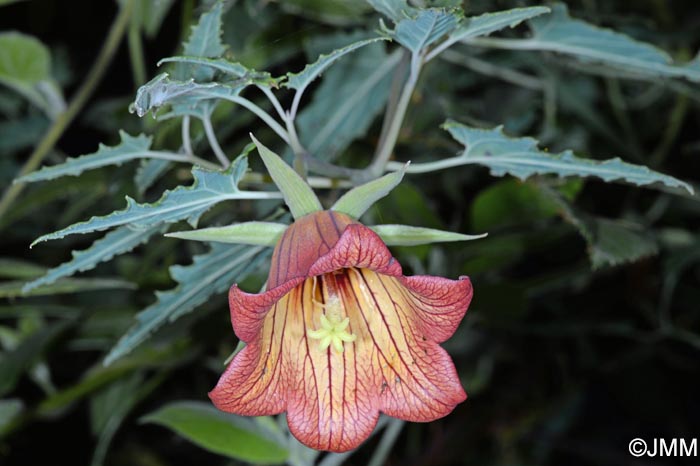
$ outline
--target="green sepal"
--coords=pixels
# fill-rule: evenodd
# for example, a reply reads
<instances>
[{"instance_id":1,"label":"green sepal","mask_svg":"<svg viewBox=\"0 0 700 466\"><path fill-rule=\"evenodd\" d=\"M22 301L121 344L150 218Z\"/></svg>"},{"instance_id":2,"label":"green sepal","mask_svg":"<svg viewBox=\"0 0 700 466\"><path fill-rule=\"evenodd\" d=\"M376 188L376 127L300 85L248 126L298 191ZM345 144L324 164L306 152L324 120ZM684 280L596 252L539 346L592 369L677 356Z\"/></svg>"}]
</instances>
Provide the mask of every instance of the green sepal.
<instances>
[{"instance_id":1,"label":"green sepal","mask_svg":"<svg viewBox=\"0 0 700 466\"><path fill-rule=\"evenodd\" d=\"M371 229L380 236L383 241L389 246L411 246L443 242L465 241L479 239L486 237L487 233L476 235L467 235L459 233L445 231L429 228L402 225L386 224L382 225L369 226Z\"/></svg>"},{"instance_id":2,"label":"green sepal","mask_svg":"<svg viewBox=\"0 0 700 466\"><path fill-rule=\"evenodd\" d=\"M219 227L212 227L188 231L183 231L168 233L164 236L182 239L191 240L212 242L245 244L249 245L274 247L281 236L288 226L284 224L269 222L252 221Z\"/></svg>"},{"instance_id":3,"label":"green sepal","mask_svg":"<svg viewBox=\"0 0 700 466\"><path fill-rule=\"evenodd\" d=\"M352 189L343 195L330 209L348 215L351 217L358 219L376 202L390 193L401 181L410 162L408 162L401 170L388 174Z\"/></svg>"},{"instance_id":4,"label":"green sepal","mask_svg":"<svg viewBox=\"0 0 700 466\"><path fill-rule=\"evenodd\" d=\"M323 209L320 202L308 184L287 164L277 155L257 140L251 133L250 136L255 144L262 159L270 175L282 194L286 204L289 208L292 215L295 219Z\"/></svg>"}]
</instances>

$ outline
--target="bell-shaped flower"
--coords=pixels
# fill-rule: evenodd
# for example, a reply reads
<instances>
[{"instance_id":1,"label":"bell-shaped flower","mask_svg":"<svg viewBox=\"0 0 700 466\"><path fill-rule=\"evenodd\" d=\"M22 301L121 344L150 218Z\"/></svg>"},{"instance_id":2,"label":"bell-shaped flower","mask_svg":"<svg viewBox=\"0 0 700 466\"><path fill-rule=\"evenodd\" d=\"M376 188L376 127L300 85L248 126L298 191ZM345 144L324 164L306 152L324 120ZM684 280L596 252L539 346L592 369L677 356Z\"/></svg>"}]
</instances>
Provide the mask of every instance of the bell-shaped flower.
<instances>
[{"instance_id":1,"label":"bell-shaped flower","mask_svg":"<svg viewBox=\"0 0 700 466\"><path fill-rule=\"evenodd\" d=\"M274 250L266 292L251 295L233 285L229 297L232 323L236 336L248 344L232 361L210 394L212 401L221 410L246 416L269 415L286 412L291 433L310 448L339 452L355 448L371 434L381 412L406 421L425 422L444 417L466 398L451 358L439 344L452 336L463 317L472 297L472 286L467 276L454 280L430 276L403 276L401 267L375 232L342 213L331 211L318 211L299 218L284 232Z\"/></svg>"}]
</instances>

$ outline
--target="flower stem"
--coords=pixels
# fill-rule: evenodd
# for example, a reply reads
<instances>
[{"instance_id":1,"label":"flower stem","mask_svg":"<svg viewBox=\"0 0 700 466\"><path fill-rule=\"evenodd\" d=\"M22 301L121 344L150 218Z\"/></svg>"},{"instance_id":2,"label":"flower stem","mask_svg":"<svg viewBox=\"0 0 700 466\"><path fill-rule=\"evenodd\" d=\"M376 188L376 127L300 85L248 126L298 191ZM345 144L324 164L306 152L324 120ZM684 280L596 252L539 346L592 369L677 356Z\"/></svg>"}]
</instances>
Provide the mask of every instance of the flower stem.
<instances>
[{"instance_id":1,"label":"flower stem","mask_svg":"<svg viewBox=\"0 0 700 466\"><path fill-rule=\"evenodd\" d=\"M35 170L41 163L44 158L51 150L92 94L106 71L125 33L133 10L134 0L126 0L115 19L99 54L82 85L77 92L65 111L58 116L42 139L36 147L18 174L18 178ZM0 219L5 214L14 201L21 193L24 188L25 183L14 183L9 186L0 200Z\"/></svg>"}]
</instances>

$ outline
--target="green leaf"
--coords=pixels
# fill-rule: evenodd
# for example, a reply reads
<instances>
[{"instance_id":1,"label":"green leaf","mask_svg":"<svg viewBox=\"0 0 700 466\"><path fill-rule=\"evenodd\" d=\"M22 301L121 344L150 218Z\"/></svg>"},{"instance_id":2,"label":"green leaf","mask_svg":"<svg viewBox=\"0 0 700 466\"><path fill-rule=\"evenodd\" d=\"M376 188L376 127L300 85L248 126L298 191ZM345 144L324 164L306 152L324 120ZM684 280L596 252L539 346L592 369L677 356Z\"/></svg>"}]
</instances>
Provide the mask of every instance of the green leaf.
<instances>
[{"instance_id":1,"label":"green leaf","mask_svg":"<svg viewBox=\"0 0 700 466\"><path fill-rule=\"evenodd\" d=\"M60 90L50 78L51 58L49 49L35 37L13 31L0 33L0 84L4 84L23 96L46 113L49 117L54 118L65 106Z\"/></svg>"},{"instance_id":2,"label":"green leaf","mask_svg":"<svg viewBox=\"0 0 700 466\"><path fill-rule=\"evenodd\" d=\"M121 143L115 146L110 147L100 144L96 152L74 158L69 158L63 163L43 168L20 178L16 182L32 182L51 179L67 175L76 176L85 171L111 165L119 165L128 161L147 156L153 139L142 134L135 137L131 136L124 131L120 131Z\"/></svg>"},{"instance_id":3,"label":"green leaf","mask_svg":"<svg viewBox=\"0 0 700 466\"><path fill-rule=\"evenodd\" d=\"M525 20L551 12L550 8L541 6L536 7L516 8L502 11L487 13L478 16L466 18L462 23L450 36L449 41L452 43L458 41L480 36L488 35L496 31L509 27L513 28Z\"/></svg>"},{"instance_id":4,"label":"green leaf","mask_svg":"<svg viewBox=\"0 0 700 466\"><path fill-rule=\"evenodd\" d=\"M406 164L403 170L388 174L359 186L352 189L343 195L330 209L349 215L357 220L376 202L390 193L401 181L405 173Z\"/></svg>"},{"instance_id":5,"label":"green leaf","mask_svg":"<svg viewBox=\"0 0 700 466\"><path fill-rule=\"evenodd\" d=\"M229 243L274 247L281 236L288 227L288 225L271 222L252 221L219 227L213 227L189 231L172 232L164 236L189 240Z\"/></svg>"},{"instance_id":6,"label":"green leaf","mask_svg":"<svg viewBox=\"0 0 700 466\"><path fill-rule=\"evenodd\" d=\"M221 57L226 51L226 46L221 42L222 30L222 21L223 5L221 1L217 1L209 12L202 14L197 24L191 27L190 35L188 39L183 45L183 49L184 55L211 58ZM182 65L175 68L174 75L179 79L186 79L191 78L198 82L204 82L211 81L213 77L213 72L210 68L193 65Z\"/></svg>"},{"instance_id":7,"label":"green leaf","mask_svg":"<svg viewBox=\"0 0 700 466\"><path fill-rule=\"evenodd\" d=\"M132 228L124 226L110 232L102 238L94 242L88 249L72 252L72 259L50 270L40 277L24 285L21 292L26 293L38 287L53 283L60 278L72 275L77 272L83 272L91 269L101 262L108 261L117 255L125 253L146 242L154 235L164 230L165 226L160 223L150 227L142 228Z\"/></svg>"},{"instance_id":8,"label":"green leaf","mask_svg":"<svg viewBox=\"0 0 700 466\"><path fill-rule=\"evenodd\" d=\"M386 224L370 226L370 229L377 233L388 246L411 246L443 242L465 241L479 239L486 237L486 233L478 235L468 235L429 228L419 227L404 225L391 225Z\"/></svg>"},{"instance_id":9,"label":"green leaf","mask_svg":"<svg viewBox=\"0 0 700 466\"><path fill-rule=\"evenodd\" d=\"M418 53L426 47L436 42L446 35L452 32L458 25L462 17L455 12L459 10L429 9L427 10L421 10L415 18L410 18L404 19L398 22L392 35L394 39L409 50L414 54Z\"/></svg>"},{"instance_id":10,"label":"green leaf","mask_svg":"<svg viewBox=\"0 0 700 466\"><path fill-rule=\"evenodd\" d=\"M207 403L181 401L169 404L142 418L142 422L155 423L169 428L199 446L211 452L239 460L260 464L274 464L283 463L288 456L288 452L284 446L269 440L269 435L264 431L250 418L245 418L222 412Z\"/></svg>"},{"instance_id":11,"label":"green leaf","mask_svg":"<svg viewBox=\"0 0 700 466\"><path fill-rule=\"evenodd\" d=\"M658 183L671 187L683 188L692 194L693 190L690 185L673 177L653 171L646 167L627 163L617 158L601 161L580 158L575 156L571 150L557 154L552 154L538 149L536 140L528 137L518 138L511 138L503 134L502 127L491 129L482 129L472 128L450 120L443 125L455 139L464 145L465 149L459 156L425 164L417 164L411 167L411 172L417 172L440 169L469 164L477 164L489 167L492 175L497 176L511 175L523 180L535 174L554 174L561 177L573 176L584 177L598 177L607 182L621 180L640 186Z\"/></svg>"},{"instance_id":12,"label":"green leaf","mask_svg":"<svg viewBox=\"0 0 700 466\"><path fill-rule=\"evenodd\" d=\"M230 100L238 96L245 87L255 81L250 78L242 78L229 84L211 83L198 83L191 80L187 81L172 80L167 73L162 73L138 89L135 100L130 107L130 111L135 111L140 118L150 111L155 112L161 107L168 105L176 107L171 115L191 115L202 118L202 105L210 105L221 99Z\"/></svg>"},{"instance_id":13,"label":"green leaf","mask_svg":"<svg viewBox=\"0 0 700 466\"><path fill-rule=\"evenodd\" d=\"M161 159L143 159L134 176L134 183L135 183L139 193L143 195L172 165L172 161Z\"/></svg>"},{"instance_id":14,"label":"green leaf","mask_svg":"<svg viewBox=\"0 0 700 466\"><path fill-rule=\"evenodd\" d=\"M331 161L344 151L353 140L366 134L371 124L384 107L390 91L393 73L401 58L400 50L387 56L382 43L369 45L357 51L328 70L313 95L311 101L296 118L296 123L302 144L311 154L320 159ZM358 35L339 34L322 38L312 43L312 48L333 50L338 42L347 43L352 40L357 40Z\"/></svg>"},{"instance_id":15,"label":"green leaf","mask_svg":"<svg viewBox=\"0 0 700 466\"><path fill-rule=\"evenodd\" d=\"M484 41L483 45L491 45L520 50L538 50L556 52L572 56L586 63L601 64L624 73L627 78L656 79L660 77L683 78L700 83L700 64L697 60L685 65L676 65L666 52L650 44L635 40L626 35L607 29L598 27L570 17L565 4L554 4L552 8L552 14L529 21L533 34L531 38L520 40L507 40L490 43ZM591 67L590 72L597 72L596 67Z\"/></svg>"},{"instance_id":16,"label":"green leaf","mask_svg":"<svg viewBox=\"0 0 700 466\"><path fill-rule=\"evenodd\" d=\"M13 31L0 33L0 82L13 86L21 86L30 87L42 81L49 79L50 75L51 57L48 48L35 37Z\"/></svg>"},{"instance_id":17,"label":"green leaf","mask_svg":"<svg viewBox=\"0 0 700 466\"><path fill-rule=\"evenodd\" d=\"M193 263L188 266L177 265L170 267L171 276L180 284L175 288L165 292L156 292L157 301L137 315L137 322L119 341L105 359L105 364L110 364L126 354L149 337L151 333L166 323L171 322L207 301L213 295L228 290L232 283L242 280L262 262L269 257L270 252L262 247L236 246L214 243L210 252L195 257Z\"/></svg>"},{"instance_id":18,"label":"green leaf","mask_svg":"<svg viewBox=\"0 0 700 466\"><path fill-rule=\"evenodd\" d=\"M395 23L397 23L406 18L415 16L419 10L408 5L407 0L367 0L370 5L377 11L388 17Z\"/></svg>"},{"instance_id":19,"label":"green leaf","mask_svg":"<svg viewBox=\"0 0 700 466\"><path fill-rule=\"evenodd\" d=\"M23 373L31 368L42 356L51 344L73 325L75 322L66 320L57 322L39 329L24 339L16 348L9 352L0 355L0 398L8 393L14 388L20 377Z\"/></svg>"},{"instance_id":20,"label":"green leaf","mask_svg":"<svg viewBox=\"0 0 700 466\"><path fill-rule=\"evenodd\" d=\"M11 428L13 423L18 417L24 409L24 404L19 398L14 398L10 399L4 399L0 400L0 439Z\"/></svg>"},{"instance_id":21,"label":"green leaf","mask_svg":"<svg viewBox=\"0 0 700 466\"><path fill-rule=\"evenodd\" d=\"M237 62L232 62L224 58L210 58L191 56L174 56L162 59L158 63L158 67L163 63L174 62L200 65L220 72L226 75L230 75L239 78L250 76L262 81L269 80L271 85L277 81L272 78L270 74L266 72L260 72L249 69Z\"/></svg>"},{"instance_id":22,"label":"green leaf","mask_svg":"<svg viewBox=\"0 0 700 466\"><path fill-rule=\"evenodd\" d=\"M147 37L153 38L160 29L162 23L175 0L158 0L156 1L142 1L138 3L141 8L140 20L143 30Z\"/></svg>"},{"instance_id":23,"label":"green leaf","mask_svg":"<svg viewBox=\"0 0 700 466\"><path fill-rule=\"evenodd\" d=\"M471 204L471 227L478 231L483 231L515 225L531 225L537 221L555 216L559 211L559 206L545 195L533 184L510 178L499 181L478 193ZM578 178L566 182L564 186L558 188L559 192L566 190L562 194L569 200L573 199L583 185L582 179Z\"/></svg>"},{"instance_id":24,"label":"green leaf","mask_svg":"<svg viewBox=\"0 0 700 466\"><path fill-rule=\"evenodd\" d=\"M275 153L259 142L251 133L251 137L271 177L282 193L284 199L293 217L297 219L303 216L323 209L318 199L313 191L305 181L288 165Z\"/></svg>"},{"instance_id":25,"label":"green leaf","mask_svg":"<svg viewBox=\"0 0 700 466\"><path fill-rule=\"evenodd\" d=\"M181 186L171 191L166 191L158 201L152 204L139 204L127 196L127 208L102 217L94 217L87 221L78 223L53 233L42 236L33 242L32 246L40 242L60 238L70 234L81 234L108 229L114 227L128 224L134 227L148 227L162 223L171 223L186 219L195 228L199 217L215 204L228 200L243 199L266 199L278 197L276 193L240 191L237 185L247 169L247 159L243 156L236 159L230 168L224 171L210 171L196 167L191 170L195 181L189 188Z\"/></svg>"},{"instance_id":26,"label":"green leaf","mask_svg":"<svg viewBox=\"0 0 700 466\"><path fill-rule=\"evenodd\" d=\"M577 228L588 244L588 252L593 268L597 269L606 266L614 266L638 260L658 253L658 246L655 240L639 226L625 221L608 219L593 216L579 210L559 194L554 192L550 189L543 188L542 192L546 194L560 206L564 219Z\"/></svg>"},{"instance_id":27,"label":"green leaf","mask_svg":"<svg viewBox=\"0 0 700 466\"><path fill-rule=\"evenodd\" d=\"M104 462L109 446L114 436L128 414L139 402L156 388L163 380L163 375L152 377L148 382L144 381L143 373L135 372L111 384L91 398L90 403L91 425L93 433L98 435L98 441L94 451L91 466L101 466Z\"/></svg>"},{"instance_id":28,"label":"green leaf","mask_svg":"<svg viewBox=\"0 0 700 466\"><path fill-rule=\"evenodd\" d=\"M0 277L14 279L31 279L36 278L45 273L46 268L27 261L11 258L0 258Z\"/></svg>"},{"instance_id":29,"label":"green leaf","mask_svg":"<svg viewBox=\"0 0 700 466\"><path fill-rule=\"evenodd\" d=\"M61 294L70 294L80 292L113 289L135 289L134 284L117 278L95 278L75 279L66 278L58 280L52 284L34 288L26 292L22 291L27 282L21 281L10 281L0 283L0 298L12 298L36 296L43 296Z\"/></svg>"},{"instance_id":30,"label":"green leaf","mask_svg":"<svg viewBox=\"0 0 700 466\"><path fill-rule=\"evenodd\" d=\"M287 73L287 82L284 83L284 86L296 90L298 94L303 93L304 89L331 65L336 61L345 55L357 49L372 43L387 39L383 37L378 37L359 41L336 50L326 55L320 55L318 59L313 63L307 65L300 73Z\"/></svg>"}]
</instances>

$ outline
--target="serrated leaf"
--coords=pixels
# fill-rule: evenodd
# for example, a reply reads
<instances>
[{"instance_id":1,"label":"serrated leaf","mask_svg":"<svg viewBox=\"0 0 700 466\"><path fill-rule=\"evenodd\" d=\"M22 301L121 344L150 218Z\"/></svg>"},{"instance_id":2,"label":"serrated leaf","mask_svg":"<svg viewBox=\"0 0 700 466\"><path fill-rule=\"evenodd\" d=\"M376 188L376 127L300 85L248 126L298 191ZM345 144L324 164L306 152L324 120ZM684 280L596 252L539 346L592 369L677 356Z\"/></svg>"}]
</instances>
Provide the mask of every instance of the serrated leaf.
<instances>
[{"instance_id":1,"label":"serrated leaf","mask_svg":"<svg viewBox=\"0 0 700 466\"><path fill-rule=\"evenodd\" d=\"M654 240L637 225L622 221L602 218L593 216L579 210L561 195L547 188L542 188L542 192L558 204L561 209L563 217L579 231L588 244L588 252L593 268L597 269L606 266L614 266L634 261L658 253L658 246Z\"/></svg>"},{"instance_id":2,"label":"serrated leaf","mask_svg":"<svg viewBox=\"0 0 700 466\"><path fill-rule=\"evenodd\" d=\"M294 218L297 219L305 215L318 211L323 210L320 202L311 188L300 176L275 153L262 144L251 133L251 137L270 175L282 194L285 202Z\"/></svg>"},{"instance_id":3,"label":"serrated leaf","mask_svg":"<svg viewBox=\"0 0 700 466\"><path fill-rule=\"evenodd\" d=\"M333 63L347 54L366 45L382 40L387 40L383 37L379 37L359 41L336 50L326 55L322 55L313 63L307 65L300 73L287 73L287 80L283 85L286 87L297 90L299 94L314 80Z\"/></svg>"},{"instance_id":4,"label":"serrated leaf","mask_svg":"<svg viewBox=\"0 0 700 466\"><path fill-rule=\"evenodd\" d=\"M502 11L486 13L478 16L466 18L462 23L450 36L450 42L469 39L469 38L487 35L499 30L509 27L513 28L525 20L551 12L550 8L541 6L536 7L516 8Z\"/></svg>"},{"instance_id":5,"label":"serrated leaf","mask_svg":"<svg viewBox=\"0 0 700 466\"><path fill-rule=\"evenodd\" d=\"M459 156L424 165L439 166L443 168L467 164L477 164L489 167L492 175L497 176L511 175L523 180L535 174L554 174L561 177L575 176L582 177L598 177L607 182L622 180L639 186L660 183L670 187L684 188L692 194L693 190L690 185L673 177L653 171L646 167L627 163L618 158L600 161L576 157L570 150L555 154L539 150L535 139L527 137L511 138L504 134L501 127L490 129L480 129L469 127L454 121L448 121L442 126L458 141L464 145L465 149Z\"/></svg>"},{"instance_id":6,"label":"serrated leaf","mask_svg":"<svg viewBox=\"0 0 700 466\"><path fill-rule=\"evenodd\" d=\"M134 103L130 107L130 111L135 111L140 118L150 111L156 112L160 107L167 105L178 107L178 115L190 114L201 118L202 112L201 105L220 99L230 99L238 96L245 87L255 80L251 78L242 78L234 82L225 84L215 83L197 83L192 80L186 81L171 80L168 73L162 73L138 89Z\"/></svg>"},{"instance_id":7,"label":"serrated leaf","mask_svg":"<svg viewBox=\"0 0 700 466\"><path fill-rule=\"evenodd\" d=\"M64 278L56 281L55 283L35 288L25 293L22 289L27 282L21 281L9 281L0 283L0 298L12 298L36 296L44 296L60 294L68 294L80 292L113 289L135 289L135 284L116 278L86 278L78 279Z\"/></svg>"},{"instance_id":8,"label":"serrated leaf","mask_svg":"<svg viewBox=\"0 0 700 466\"><path fill-rule=\"evenodd\" d=\"M105 359L105 364L110 364L131 351L138 345L147 339L150 334L163 325L191 311L208 300L210 296L226 291L234 282L242 280L262 262L269 257L270 252L264 248L239 245L235 246L213 243L210 251L204 254L195 256L192 264L187 266L177 265L170 267L171 276L178 282L178 286L172 290L156 293L157 301L137 315L137 322L119 341Z\"/></svg>"},{"instance_id":9,"label":"serrated leaf","mask_svg":"<svg viewBox=\"0 0 700 466\"><path fill-rule=\"evenodd\" d=\"M388 174L376 179L356 187L341 196L331 208L332 210L346 214L353 218L358 219L376 202L390 193L401 181L405 173L405 169L409 164L407 163L403 170Z\"/></svg>"},{"instance_id":10,"label":"serrated leaf","mask_svg":"<svg viewBox=\"0 0 700 466\"><path fill-rule=\"evenodd\" d=\"M63 277L70 276L77 272L83 272L91 269L101 262L108 261L117 255L125 253L146 242L154 235L164 230L165 226L159 224L143 229L124 226L110 232L102 238L94 242L88 249L72 252L72 259L50 270L40 277L24 285L22 289L22 293L27 293L37 287L50 284Z\"/></svg>"},{"instance_id":11,"label":"serrated leaf","mask_svg":"<svg viewBox=\"0 0 700 466\"><path fill-rule=\"evenodd\" d=\"M151 146L152 138L142 134L135 137L131 136L124 131L120 131L121 143L115 146L110 147L100 144L96 152L74 158L68 158L64 163L46 167L19 178L17 182L32 182L52 179L67 175L76 176L85 171L111 165L120 165L125 162L146 156Z\"/></svg>"},{"instance_id":12,"label":"serrated leaf","mask_svg":"<svg viewBox=\"0 0 700 466\"><path fill-rule=\"evenodd\" d=\"M367 0L370 5L377 11L388 17L395 23L397 23L405 18L415 16L419 10L413 7L409 6L406 0Z\"/></svg>"},{"instance_id":13,"label":"serrated leaf","mask_svg":"<svg viewBox=\"0 0 700 466\"><path fill-rule=\"evenodd\" d=\"M655 79L660 77L683 78L700 83L700 64L696 61L683 65L674 64L670 56L664 51L650 44L635 40L627 35L593 25L581 20L570 17L566 4L555 4L551 7L553 13L529 21L533 34L531 38L501 44L507 48L511 47L520 50L539 50L555 52L570 55L587 63L600 64L627 74L628 78L636 77L640 79ZM595 72L596 68L592 67L590 71Z\"/></svg>"},{"instance_id":14,"label":"serrated leaf","mask_svg":"<svg viewBox=\"0 0 700 466\"><path fill-rule=\"evenodd\" d=\"M296 122L302 144L317 158L332 161L355 139L364 135L374 120L384 107L390 91L393 73L401 58L400 50L387 56L381 43L368 45L347 57L328 70L313 95L311 101L297 117ZM343 34L322 38L314 43L316 49L328 46L332 50L339 41L346 43L350 40L348 35Z\"/></svg>"},{"instance_id":15,"label":"serrated leaf","mask_svg":"<svg viewBox=\"0 0 700 466\"><path fill-rule=\"evenodd\" d=\"M0 353L0 386L0 397L1 397L13 390L21 375L39 361L42 355L46 350L54 341L74 324L74 322L66 320L57 322L39 329L23 339L19 345L11 351L4 353Z\"/></svg>"},{"instance_id":16,"label":"serrated leaf","mask_svg":"<svg viewBox=\"0 0 700 466\"><path fill-rule=\"evenodd\" d=\"M415 18L410 18L404 19L398 22L392 35L394 39L409 50L414 54L418 53L426 47L436 42L454 30L458 25L462 17L455 12L459 10L452 11L443 9L428 9L426 10L421 10Z\"/></svg>"},{"instance_id":17,"label":"serrated leaf","mask_svg":"<svg viewBox=\"0 0 700 466\"><path fill-rule=\"evenodd\" d=\"M252 221L225 226L205 228L191 231L184 231L168 233L164 236L189 240L228 243L274 247L281 236L289 226L281 223Z\"/></svg>"},{"instance_id":18,"label":"serrated leaf","mask_svg":"<svg viewBox=\"0 0 700 466\"><path fill-rule=\"evenodd\" d=\"M214 5L211 10L201 15L197 24L191 27L191 31L188 39L183 45L184 55L211 58L221 57L226 52L226 46L221 42L222 30L222 21L223 5L221 1L217 1ZM193 65L182 65L177 67L174 72L175 76L179 79L184 79L191 78L198 82L205 82L210 81L213 77L213 71L209 68Z\"/></svg>"},{"instance_id":19,"label":"serrated leaf","mask_svg":"<svg viewBox=\"0 0 700 466\"><path fill-rule=\"evenodd\" d=\"M162 223L171 223L186 219L195 228L200 215L219 202L237 199L267 199L275 197L276 193L242 191L238 190L238 184L247 169L247 159L242 156L236 159L230 168L224 171L210 171L197 167L192 168L194 183L188 187L181 186L171 191L166 191L157 202L140 204L127 196L127 208L102 217L96 216L87 221L78 223L53 233L42 236L33 242L32 246L40 242L63 237L70 234L81 234L109 229L114 227L128 224L135 228L139 226L145 228Z\"/></svg>"},{"instance_id":20,"label":"serrated leaf","mask_svg":"<svg viewBox=\"0 0 700 466\"><path fill-rule=\"evenodd\" d=\"M289 453L285 447L274 441L270 440L271 436L265 431L252 419L221 412L208 403L181 401L169 404L142 418L142 422L159 424L172 430L199 446L211 452L231 458L257 464L274 464L283 463L287 458Z\"/></svg>"},{"instance_id":21,"label":"serrated leaf","mask_svg":"<svg viewBox=\"0 0 700 466\"><path fill-rule=\"evenodd\" d=\"M270 86L277 86L278 79L273 78L268 72L262 72L247 68L239 63L230 61L224 58L210 58L183 56L173 56L161 60L158 64L159 67L162 63L171 62L193 64L204 66L220 72L226 75L230 75L237 78L241 78L248 77L256 82L256 84L266 84Z\"/></svg>"},{"instance_id":22,"label":"serrated leaf","mask_svg":"<svg viewBox=\"0 0 700 466\"><path fill-rule=\"evenodd\" d=\"M429 228L401 225L384 224L380 225L369 226L375 233L377 233L388 246L411 246L443 242L467 241L484 238L488 234L472 235L468 235Z\"/></svg>"},{"instance_id":23,"label":"serrated leaf","mask_svg":"<svg viewBox=\"0 0 700 466\"><path fill-rule=\"evenodd\" d=\"M144 194L172 165L172 161L161 159L144 159L138 168L134 177L134 182L140 194Z\"/></svg>"},{"instance_id":24,"label":"serrated leaf","mask_svg":"<svg viewBox=\"0 0 700 466\"><path fill-rule=\"evenodd\" d=\"M44 274L46 270L46 268L24 260L4 257L0 259L0 278L21 279L31 279L36 278Z\"/></svg>"}]
</instances>

